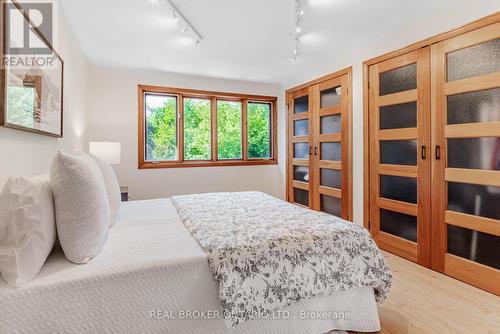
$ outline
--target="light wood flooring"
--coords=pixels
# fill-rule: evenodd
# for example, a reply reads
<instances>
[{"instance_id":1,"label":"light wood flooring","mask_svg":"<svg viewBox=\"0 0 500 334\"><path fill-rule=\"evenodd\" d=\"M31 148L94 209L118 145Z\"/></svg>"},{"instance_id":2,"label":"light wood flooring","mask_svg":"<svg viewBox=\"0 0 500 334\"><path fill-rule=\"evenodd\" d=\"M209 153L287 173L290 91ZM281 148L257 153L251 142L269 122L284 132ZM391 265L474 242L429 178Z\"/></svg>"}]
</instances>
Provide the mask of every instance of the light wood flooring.
<instances>
[{"instance_id":1,"label":"light wood flooring","mask_svg":"<svg viewBox=\"0 0 500 334\"><path fill-rule=\"evenodd\" d=\"M491 333L500 334L500 297L494 295L413 263L387 252L383 252L389 264L394 276L393 285L385 302L379 306L379 313L382 329L380 333L389 334L412 333L424 334L428 333L451 334L466 333L470 334Z\"/></svg>"}]
</instances>

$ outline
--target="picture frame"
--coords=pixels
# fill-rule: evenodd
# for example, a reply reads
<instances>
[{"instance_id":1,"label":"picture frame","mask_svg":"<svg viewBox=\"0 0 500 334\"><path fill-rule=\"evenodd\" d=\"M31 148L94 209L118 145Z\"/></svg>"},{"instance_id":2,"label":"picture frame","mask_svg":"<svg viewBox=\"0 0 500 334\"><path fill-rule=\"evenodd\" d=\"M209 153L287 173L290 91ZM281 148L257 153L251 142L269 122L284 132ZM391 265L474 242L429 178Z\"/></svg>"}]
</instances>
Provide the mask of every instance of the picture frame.
<instances>
[{"instance_id":1,"label":"picture frame","mask_svg":"<svg viewBox=\"0 0 500 334\"><path fill-rule=\"evenodd\" d=\"M15 0L8 2L2 1L0 17L2 30L0 38L0 53L2 57L2 62L0 70L0 125L5 127L59 138L63 138L63 119L64 62L53 46L42 32L31 20L27 11ZM30 29L43 44L45 48L50 49L51 55L39 56L51 58L51 66L42 66L30 64L23 66L12 66L5 64L5 59L12 56L17 57L21 55L6 55L7 45L8 23L7 10L17 10L24 21L23 23L29 25Z\"/></svg>"}]
</instances>

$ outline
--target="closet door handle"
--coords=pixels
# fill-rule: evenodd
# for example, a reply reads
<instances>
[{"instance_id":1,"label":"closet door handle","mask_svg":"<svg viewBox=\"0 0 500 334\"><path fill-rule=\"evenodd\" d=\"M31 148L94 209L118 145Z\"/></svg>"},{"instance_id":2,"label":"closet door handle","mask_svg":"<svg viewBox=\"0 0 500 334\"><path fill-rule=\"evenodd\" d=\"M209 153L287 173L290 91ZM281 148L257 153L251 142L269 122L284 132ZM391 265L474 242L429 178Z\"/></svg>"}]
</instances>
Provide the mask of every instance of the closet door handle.
<instances>
[{"instance_id":1,"label":"closet door handle","mask_svg":"<svg viewBox=\"0 0 500 334\"><path fill-rule=\"evenodd\" d=\"M425 160L426 158L426 146L424 145L422 145L421 150L421 156L422 160Z\"/></svg>"},{"instance_id":2,"label":"closet door handle","mask_svg":"<svg viewBox=\"0 0 500 334\"><path fill-rule=\"evenodd\" d=\"M435 148L435 156L436 160L440 160L440 147L438 144Z\"/></svg>"},{"instance_id":3,"label":"closet door handle","mask_svg":"<svg viewBox=\"0 0 500 334\"><path fill-rule=\"evenodd\" d=\"M314 154L316 157L317 153L317 146L315 146L314 149Z\"/></svg>"},{"instance_id":4,"label":"closet door handle","mask_svg":"<svg viewBox=\"0 0 500 334\"><path fill-rule=\"evenodd\" d=\"M309 146L309 155L312 155L312 146Z\"/></svg>"}]
</instances>

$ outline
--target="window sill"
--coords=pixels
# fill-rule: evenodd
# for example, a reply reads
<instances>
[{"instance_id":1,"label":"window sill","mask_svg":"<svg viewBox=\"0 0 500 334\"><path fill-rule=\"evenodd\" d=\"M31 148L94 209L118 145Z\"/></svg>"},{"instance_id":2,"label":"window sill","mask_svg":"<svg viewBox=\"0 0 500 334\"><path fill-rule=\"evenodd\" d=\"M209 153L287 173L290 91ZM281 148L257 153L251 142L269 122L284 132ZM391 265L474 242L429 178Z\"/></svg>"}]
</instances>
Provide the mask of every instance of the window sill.
<instances>
[{"instance_id":1,"label":"window sill","mask_svg":"<svg viewBox=\"0 0 500 334\"><path fill-rule=\"evenodd\" d=\"M240 160L236 160L204 161L166 162L168 161L154 162L140 162L138 168L141 169L148 169L171 168L198 167L208 167L231 166L244 166L267 165L277 165L278 163L276 159L257 159L253 160L249 160L245 161Z\"/></svg>"}]
</instances>

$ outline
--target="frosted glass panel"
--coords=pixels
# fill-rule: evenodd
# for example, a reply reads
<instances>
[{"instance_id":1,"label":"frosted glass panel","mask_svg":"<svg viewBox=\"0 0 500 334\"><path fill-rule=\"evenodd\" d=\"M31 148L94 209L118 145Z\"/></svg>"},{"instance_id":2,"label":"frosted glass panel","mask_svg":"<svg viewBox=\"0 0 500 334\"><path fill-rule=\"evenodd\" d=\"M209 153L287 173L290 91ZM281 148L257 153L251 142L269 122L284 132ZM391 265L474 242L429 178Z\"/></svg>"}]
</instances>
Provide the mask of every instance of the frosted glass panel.
<instances>
[{"instance_id":1,"label":"frosted glass panel","mask_svg":"<svg viewBox=\"0 0 500 334\"><path fill-rule=\"evenodd\" d=\"M342 209L341 200L337 198L325 195L321 195L321 207L321 211L340 217L341 215Z\"/></svg>"},{"instance_id":2,"label":"frosted glass panel","mask_svg":"<svg viewBox=\"0 0 500 334\"><path fill-rule=\"evenodd\" d=\"M308 167L302 166L294 166L294 180L299 181L305 182L309 182L309 171Z\"/></svg>"},{"instance_id":3,"label":"frosted glass panel","mask_svg":"<svg viewBox=\"0 0 500 334\"><path fill-rule=\"evenodd\" d=\"M296 114L309 111L308 110L308 97L307 95L305 96L294 99L294 114Z\"/></svg>"},{"instance_id":4,"label":"frosted glass panel","mask_svg":"<svg viewBox=\"0 0 500 334\"><path fill-rule=\"evenodd\" d=\"M409 90L416 89L417 85L417 64L411 64L406 66L385 72L380 74L380 96L395 93Z\"/></svg>"},{"instance_id":5,"label":"frosted glass panel","mask_svg":"<svg viewBox=\"0 0 500 334\"><path fill-rule=\"evenodd\" d=\"M337 115L324 116L320 118L320 128L321 126L320 133L323 134L330 134L337 133L341 132L341 115L339 114L335 114Z\"/></svg>"},{"instance_id":6,"label":"frosted glass panel","mask_svg":"<svg viewBox=\"0 0 500 334\"><path fill-rule=\"evenodd\" d=\"M383 209L380 209L380 230L387 233L409 240L417 243L417 217Z\"/></svg>"},{"instance_id":7,"label":"frosted glass panel","mask_svg":"<svg viewBox=\"0 0 500 334\"><path fill-rule=\"evenodd\" d=\"M448 182L448 210L460 212L478 216L500 220L500 187L468 184L462 183Z\"/></svg>"},{"instance_id":8,"label":"frosted glass panel","mask_svg":"<svg viewBox=\"0 0 500 334\"><path fill-rule=\"evenodd\" d=\"M341 86L321 91L320 94L320 107L323 108L338 106L341 104Z\"/></svg>"},{"instance_id":9,"label":"frosted glass panel","mask_svg":"<svg viewBox=\"0 0 500 334\"><path fill-rule=\"evenodd\" d=\"M384 175L380 175L380 196L386 198L400 201L405 202L417 204L417 179L413 178L394 176Z\"/></svg>"},{"instance_id":10,"label":"frosted glass panel","mask_svg":"<svg viewBox=\"0 0 500 334\"><path fill-rule=\"evenodd\" d=\"M341 189L342 180L341 179L341 174L340 170L326 169L321 169L320 174L320 185L335 188Z\"/></svg>"},{"instance_id":11,"label":"frosted glass panel","mask_svg":"<svg viewBox=\"0 0 500 334\"><path fill-rule=\"evenodd\" d=\"M447 97L447 124L454 124L500 121L500 88L496 88L494 89L486 90L475 92L452 95Z\"/></svg>"},{"instance_id":12,"label":"frosted glass panel","mask_svg":"<svg viewBox=\"0 0 500 334\"><path fill-rule=\"evenodd\" d=\"M380 108L380 129L410 128L417 127L417 105L416 101L412 102L394 105L386 106Z\"/></svg>"},{"instance_id":13,"label":"frosted glass panel","mask_svg":"<svg viewBox=\"0 0 500 334\"><path fill-rule=\"evenodd\" d=\"M482 138L470 138L448 139L448 167L455 168L484 169L485 170L500 170L500 137L484 137Z\"/></svg>"},{"instance_id":14,"label":"frosted glass panel","mask_svg":"<svg viewBox=\"0 0 500 334\"><path fill-rule=\"evenodd\" d=\"M385 164L412 165L417 165L417 140L395 140L393 141L380 141L380 163Z\"/></svg>"},{"instance_id":15,"label":"frosted glass panel","mask_svg":"<svg viewBox=\"0 0 500 334\"><path fill-rule=\"evenodd\" d=\"M451 225L448 225L448 252L463 258L495 268L500 270L500 237Z\"/></svg>"},{"instance_id":16,"label":"frosted glass panel","mask_svg":"<svg viewBox=\"0 0 500 334\"><path fill-rule=\"evenodd\" d=\"M341 147L341 143L339 142L328 142L324 143L320 143L320 159L323 160L341 161L342 156Z\"/></svg>"},{"instance_id":17,"label":"frosted glass panel","mask_svg":"<svg viewBox=\"0 0 500 334\"><path fill-rule=\"evenodd\" d=\"M309 206L309 192L306 190L295 188L294 189L294 202L305 206Z\"/></svg>"},{"instance_id":18,"label":"frosted glass panel","mask_svg":"<svg viewBox=\"0 0 500 334\"><path fill-rule=\"evenodd\" d=\"M294 136L305 136L309 134L309 132L308 127L309 123L307 119L303 120L295 121L294 124Z\"/></svg>"},{"instance_id":19,"label":"frosted glass panel","mask_svg":"<svg viewBox=\"0 0 500 334\"><path fill-rule=\"evenodd\" d=\"M448 81L453 81L500 71L500 38L498 38L493 40L452 52L447 54L447 69Z\"/></svg>"},{"instance_id":20,"label":"frosted glass panel","mask_svg":"<svg viewBox=\"0 0 500 334\"><path fill-rule=\"evenodd\" d=\"M297 159L308 159L309 157L309 144L307 143L295 143L293 144L294 150L294 158Z\"/></svg>"}]
</instances>

